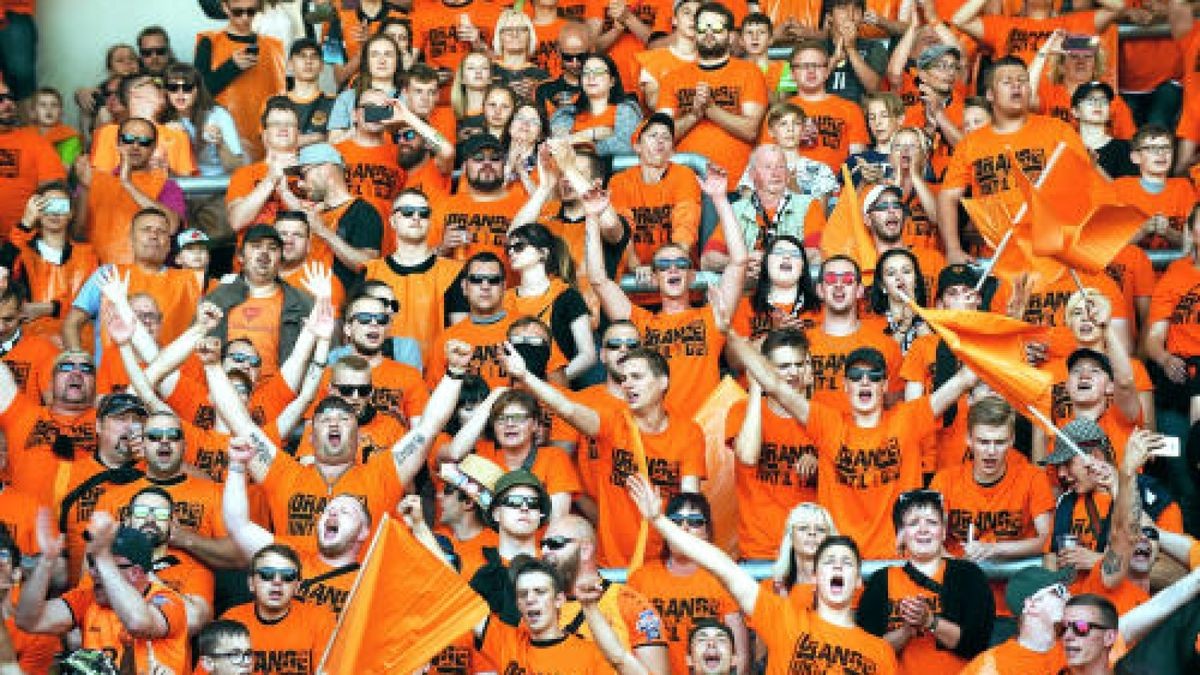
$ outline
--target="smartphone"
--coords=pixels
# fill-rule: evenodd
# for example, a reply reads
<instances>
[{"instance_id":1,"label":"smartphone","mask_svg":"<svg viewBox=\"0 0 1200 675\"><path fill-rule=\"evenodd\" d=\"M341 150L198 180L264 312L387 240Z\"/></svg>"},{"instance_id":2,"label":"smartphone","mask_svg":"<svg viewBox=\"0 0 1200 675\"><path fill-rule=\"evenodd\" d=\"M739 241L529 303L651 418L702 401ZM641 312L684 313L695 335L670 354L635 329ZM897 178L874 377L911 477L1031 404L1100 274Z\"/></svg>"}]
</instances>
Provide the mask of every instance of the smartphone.
<instances>
[{"instance_id":1,"label":"smartphone","mask_svg":"<svg viewBox=\"0 0 1200 675\"><path fill-rule=\"evenodd\" d=\"M1096 36L1082 35L1069 35L1063 39L1062 49L1069 52L1076 51L1090 51L1096 48L1099 40Z\"/></svg>"},{"instance_id":2,"label":"smartphone","mask_svg":"<svg viewBox=\"0 0 1200 675\"><path fill-rule=\"evenodd\" d=\"M1182 454L1179 437L1162 435L1163 446L1151 452L1150 455L1158 457L1178 457Z\"/></svg>"},{"instance_id":3,"label":"smartphone","mask_svg":"<svg viewBox=\"0 0 1200 675\"><path fill-rule=\"evenodd\" d=\"M259 53L259 47L257 43L247 45L246 50L247 54L256 55Z\"/></svg>"},{"instance_id":4,"label":"smartphone","mask_svg":"<svg viewBox=\"0 0 1200 675\"><path fill-rule=\"evenodd\" d=\"M51 215L66 214L70 213L70 199L62 197L54 197L47 200L43 213Z\"/></svg>"},{"instance_id":5,"label":"smartphone","mask_svg":"<svg viewBox=\"0 0 1200 675\"><path fill-rule=\"evenodd\" d=\"M364 120L367 122L381 122L393 118L393 111L391 107L378 105L363 105Z\"/></svg>"}]
</instances>

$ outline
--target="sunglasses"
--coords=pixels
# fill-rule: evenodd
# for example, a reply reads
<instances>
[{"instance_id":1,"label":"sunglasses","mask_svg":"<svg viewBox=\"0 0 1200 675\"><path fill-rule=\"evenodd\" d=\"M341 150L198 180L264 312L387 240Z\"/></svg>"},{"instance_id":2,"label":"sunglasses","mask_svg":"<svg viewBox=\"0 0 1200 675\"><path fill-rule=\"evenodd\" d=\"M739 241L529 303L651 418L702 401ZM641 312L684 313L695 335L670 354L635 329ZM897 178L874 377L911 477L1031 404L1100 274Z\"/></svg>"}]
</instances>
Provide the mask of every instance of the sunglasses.
<instances>
[{"instance_id":1,"label":"sunglasses","mask_svg":"<svg viewBox=\"0 0 1200 675\"><path fill-rule=\"evenodd\" d=\"M506 251L512 254L519 254L529 247L529 243L522 241L509 242L505 247Z\"/></svg>"},{"instance_id":2,"label":"sunglasses","mask_svg":"<svg viewBox=\"0 0 1200 675\"><path fill-rule=\"evenodd\" d=\"M874 212L879 212L891 210L903 210L904 207L902 203L898 201L888 200L890 201L877 202L870 207L869 211Z\"/></svg>"},{"instance_id":3,"label":"sunglasses","mask_svg":"<svg viewBox=\"0 0 1200 675\"><path fill-rule=\"evenodd\" d=\"M236 363L243 364L243 363L248 364L253 367L257 367L261 365L262 361L259 356L242 353L233 353L228 355L229 359Z\"/></svg>"},{"instance_id":4,"label":"sunglasses","mask_svg":"<svg viewBox=\"0 0 1200 675\"><path fill-rule=\"evenodd\" d=\"M560 58L562 62L580 62L584 60L587 54L586 52L577 52L573 53L565 52L560 52Z\"/></svg>"},{"instance_id":5,"label":"sunglasses","mask_svg":"<svg viewBox=\"0 0 1200 675\"><path fill-rule=\"evenodd\" d=\"M165 56L169 54L169 49L166 47L155 47L151 48L146 48L139 50L141 56L144 58L159 56Z\"/></svg>"},{"instance_id":6,"label":"sunglasses","mask_svg":"<svg viewBox=\"0 0 1200 675\"><path fill-rule=\"evenodd\" d=\"M531 336L513 336L509 341L514 345L524 345L540 347L546 345L547 341L541 337Z\"/></svg>"},{"instance_id":7,"label":"sunglasses","mask_svg":"<svg viewBox=\"0 0 1200 675\"><path fill-rule=\"evenodd\" d=\"M825 285L854 285L857 280L855 272L827 272L823 273L822 280Z\"/></svg>"},{"instance_id":8,"label":"sunglasses","mask_svg":"<svg viewBox=\"0 0 1200 675\"><path fill-rule=\"evenodd\" d=\"M528 413L511 413L505 414L497 415L495 419L496 423L501 424L511 423L512 424L520 424L532 419L533 416Z\"/></svg>"},{"instance_id":9,"label":"sunglasses","mask_svg":"<svg viewBox=\"0 0 1200 675\"><path fill-rule=\"evenodd\" d=\"M1055 623L1056 632L1059 637L1063 637L1068 629L1078 637L1086 637L1090 634L1092 630L1109 630L1113 628L1096 622L1080 620L1074 621L1063 621Z\"/></svg>"},{"instance_id":10,"label":"sunglasses","mask_svg":"<svg viewBox=\"0 0 1200 675\"><path fill-rule=\"evenodd\" d=\"M296 581L299 577L299 570L294 567L262 567L255 570L255 573L262 582L269 582L275 580L279 580L288 583Z\"/></svg>"},{"instance_id":11,"label":"sunglasses","mask_svg":"<svg viewBox=\"0 0 1200 675\"><path fill-rule=\"evenodd\" d=\"M351 319L356 323L364 325L368 325L372 323L379 326L387 325L390 320L390 314L385 313L359 312L352 315Z\"/></svg>"},{"instance_id":12,"label":"sunglasses","mask_svg":"<svg viewBox=\"0 0 1200 675\"><path fill-rule=\"evenodd\" d=\"M407 217L411 217L415 215L421 218L429 218L432 213L432 209L427 206L399 206L394 209L393 213L399 213L403 216Z\"/></svg>"},{"instance_id":13,"label":"sunglasses","mask_svg":"<svg viewBox=\"0 0 1200 675\"><path fill-rule=\"evenodd\" d=\"M227 11L230 17L253 17L258 13L258 9L254 7L250 7L246 8L231 8Z\"/></svg>"},{"instance_id":14,"label":"sunglasses","mask_svg":"<svg viewBox=\"0 0 1200 675\"><path fill-rule=\"evenodd\" d=\"M787 260L791 260L802 259L803 255L803 252L797 249L775 249L771 251L770 255L774 255Z\"/></svg>"},{"instance_id":15,"label":"sunglasses","mask_svg":"<svg viewBox=\"0 0 1200 675\"><path fill-rule=\"evenodd\" d=\"M87 374L95 373L96 369L94 364L86 362L61 362L55 368L56 372L64 373L78 371Z\"/></svg>"},{"instance_id":16,"label":"sunglasses","mask_svg":"<svg viewBox=\"0 0 1200 675\"><path fill-rule=\"evenodd\" d=\"M556 551L561 550L569 544L574 542L575 539L561 536L545 537L541 543L542 548L552 551Z\"/></svg>"},{"instance_id":17,"label":"sunglasses","mask_svg":"<svg viewBox=\"0 0 1200 675\"><path fill-rule=\"evenodd\" d=\"M355 396L360 397L367 397L373 392L373 385L369 384L363 385L336 384L332 387L342 396L347 397Z\"/></svg>"},{"instance_id":18,"label":"sunglasses","mask_svg":"<svg viewBox=\"0 0 1200 675\"><path fill-rule=\"evenodd\" d=\"M14 102L17 100L14 94L10 92L0 92L0 103L7 102Z\"/></svg>"},{"instance_id":19,"label":"sunglasses","mask_svg":"<svg viewBox=\"0 0 1200 675\"><path fill-rule=\"evenodd\" d=\"M119 136L119 143L127 145L136 144L144 148L149 148L154 144L155 140L153 137L143 136L138 136L125 133L121 133Z\"/></svg>"},{"instance_id":20,"label":"sunglasses","mask_svg":"<svg viewBox=\"0 0 1200 675\"><path fill-rule=\"evenodd\" d=\"M157 521L164 522L169 521L171 517L171 509L168 507L153 507L141 505L131 506L130 513L135 518L152 518Z\"/></svg>"},{"instance_id":21,"label":"sunglasses","mask_svg":"<svg viewBox=\"0 0 1200 675\"><path fill-rule=\"evenodd\" d=\"M877 369L857 366L853 366L846 370L845 376L848 381L857 382L861 381L866 376L871 382L876 383L883 381L886 372Z\"/></svg>"},{"instance_id":22,"label":"sunglasses","mask_svg":"<svg viewBox=\"0 0 1200 675\"><path fill-rule=\"evenodd\" d=\"M515 509L541 510L542 505L540 497L536 496L508 495L498 503L502 506Z\"/></svg>"},{"instance_id":23,"label":"sunglasses","mask_svg":"<svg viewBox=\"0 0 1200 675\"><path fill-rule=\"evenodd\" d=\"M241 651L219 652L215 652L208 656L214 659L225 659L234 664L247 664L251 663L254 657L254 652L251 650L239 650Z\"/></svg>"},{"instance_id":24,"label":"sunglasses","mask_svg":"<svg viewBox=\"0 0 1200 675\"><path fill-rule=\"evenodd\" d=\"M412 129L404 129L404 130L397 132L396 135L399 139L408 142L415 140L418 135L416 131Z\"/></svg>"},{"instance_id":25,"label":"sunglasses","mask_svg":"<svg viewBox=\"0 0 1200 675\"><path fill-rule=\"evenodd\" d=\"M179 441L183 439L184 435L182 428L150 428L145 430L145 437L151 441Z\"/></svg>"},{"instance_id":26,"label":"sunglasses","mask_svg":"<svg viewBox=\"0 0 1200 675\"><path fill-rule=\"evenodd\" d=\"M166 91L174 93L181 92L190 93L195 90L196 86L194 83L188 82L168 82L164 87Z\"/></svg>"},{"instance_id":27,"label":"sunglasses","mask_svg":"<svg viewBox=\"0 0 1200 675\"><path fill-rule=\"evenodd\" d=\"M668 516L669 520L679 526L698 527L703 527L707 525L708 519L702 514L698 513L682 514L677 513Z\"/></svg>"},{"instance_id":28,"label":"sunglasses","mask_svg":"<svg viewBox=\"0 0 1200 675\"><path fill-rule=\"evenodd\" d=\"M686 258L672 258L668 259L657 259L653 261L653 267L655 270L662 271L673 269L680 270L686 270L691 269L691 261Z\"/></svg>"},{"instance_id":29,"label":"sunglasses","mask_svg":"<svg viewBox=\"0 0 1200 675\"><path fill-rule=\"evenodd\" d=\"M480 152L471 156L469 159L476 162L499 162L503 160L503 155L495 152Z\"/></svg>"},{"instance_id":30,"label":"sunglasses","mask_svg":"<svg viewBox=\"0 0 1200 675\"><path fill-rule=\"evenodd\" d=\"M638 348L641 344L641 340L631 339L610 338L604 341L604 347L612 350L624 348L633 349Z\"/></svg>"},{"instance_id":31,"label":"sunglasses","mask_svg":"<svg viewBox=\"0 0 1200 675\"><path fill-rule=\"evenodd\" d=\"M467 277L468 282L472 285L479 285L488 284L497 286L503 283L504 279L503 275L493 275L469 274Z\"/></svg>"}]
</instances>

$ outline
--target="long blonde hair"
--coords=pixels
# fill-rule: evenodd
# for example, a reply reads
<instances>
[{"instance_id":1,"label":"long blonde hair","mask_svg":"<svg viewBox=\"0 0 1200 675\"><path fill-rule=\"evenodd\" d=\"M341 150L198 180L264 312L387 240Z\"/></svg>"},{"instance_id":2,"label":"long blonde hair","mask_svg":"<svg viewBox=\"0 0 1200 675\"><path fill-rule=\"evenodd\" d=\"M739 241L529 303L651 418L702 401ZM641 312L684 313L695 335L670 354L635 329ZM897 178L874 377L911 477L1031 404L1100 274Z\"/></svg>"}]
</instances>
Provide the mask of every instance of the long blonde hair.
<instances>
[{"instance_id":1,"label":"long blonde hair","mask_svg":"<svg viewBox=\"0 0 1200 675\"><path fill-rule=\"evenodd\" d=\"M795 564L795 555L791 533L794 526L803 520L813 519L824 523L827 529L826 537L837 535L838 531L829 511L822 506L812 502L802 502L793 508L789 513L781 539L778 556L773 566L772 576L775 581L791 588L799 574Z\"/></svg>"}]
</instances>

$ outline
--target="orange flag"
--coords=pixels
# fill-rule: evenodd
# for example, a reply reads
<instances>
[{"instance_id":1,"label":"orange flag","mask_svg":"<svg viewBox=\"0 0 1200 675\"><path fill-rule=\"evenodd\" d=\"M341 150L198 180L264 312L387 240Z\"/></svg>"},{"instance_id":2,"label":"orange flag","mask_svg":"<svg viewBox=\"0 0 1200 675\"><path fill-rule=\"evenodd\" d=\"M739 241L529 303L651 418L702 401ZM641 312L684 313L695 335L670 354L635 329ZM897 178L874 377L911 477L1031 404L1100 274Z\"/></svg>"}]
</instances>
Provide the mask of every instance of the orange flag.
<instances>
[{"instance_id":1,"label":"orange flag","mask_svg":"<svg viewBox=\"0 0 1200 675\"><path fill-rule=\"evenodd\" d=\"M731 406L747 398L747 392L732 378L727 375L707 398L692 418L701 428L705 436L707 477L702 488L711 506L713 525L711 529L713 543L729 553L736 551L737 537L737 502L735 488L736 460L726 445L725 426Z\"/></svg>"},{"instance_id":2,"label":"orange flag","mask_svg":"<svg viewBox=\"0 0 1200 675\"><path fill-rule=\"evenodd\" d=\"M991 247L999 252L988 273L1011 283L1015 277L1025 272L1030 272L1045 283L1054 283L1065 271L1063 265L1053 258L1039 256L1034 253L1030 224L1026 219L1014 225L1007 206L1002 200L991 197L961 199L961 203L978 230ZM1011 229L1010 241L1000 250L1001 242Z\"/></svg>"},{"instance_id":3,"label":"orange flag","mask_svg":"<svg viewBox=\"0 0 1200 675\"><path fill-rule=\"evenodd\" d=\"M846 255L857 261L862 271L865 284L873 273L878 257L874 240L863 219L862 202L848 169L843 163L843 188L837 203L831 214L822 232L820 250L824 259L834 255Z\"/></svg>"},{"instance_id":4,"label":"orange flag","mask_svg":"<svg viewBox=\"0 0 1200 675\"><path fill-rule=\"evenodd\" d=\"M625 423L629 430L633 455L640 476L649 480L647 460L641 434L636 422L627 408L623 408L622 412ZM627 568L627 575L631 573L642 566L649 535L649 523L643 518L639 525L639 531L634 550Z\"/></svg>"},{"instance_id":5,"label":"orange flag","mask_svg":"<svg viewBox=\"0 0 1200 675\"><path fill-rule=\"evenodd\" d=\"M990 387L1018 410L1024 412L1030 406L1048 414L1050 410L1052 378L1050 373L1029 365L1025 358L1022 338L1036 336L1045 329L1003 315L981 311L924 309L913 304L914 309L944 341L954 354Z\"/></svg>"},{"instance_id":6,"label":"orange flag","mask_svg":"<svg viewBox=\"0 0 1200 675\"><path fill-rule=\"evenodd\" d=\"M464 580L413 537L406 527L385 514L318 669L324 675L382 675L390 673L410 673L422 667L442 648L474 627L489 613L484 600L472 591Z\"/></svg>"}]
</instances>

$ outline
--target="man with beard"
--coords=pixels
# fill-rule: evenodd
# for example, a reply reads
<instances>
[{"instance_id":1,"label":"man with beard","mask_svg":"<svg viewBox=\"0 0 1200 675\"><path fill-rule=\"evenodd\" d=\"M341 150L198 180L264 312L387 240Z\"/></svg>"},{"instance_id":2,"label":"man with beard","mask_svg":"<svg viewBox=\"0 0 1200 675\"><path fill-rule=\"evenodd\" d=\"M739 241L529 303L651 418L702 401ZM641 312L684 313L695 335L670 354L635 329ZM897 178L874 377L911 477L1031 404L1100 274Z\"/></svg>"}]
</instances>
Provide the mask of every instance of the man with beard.
<instances>
[{"instance_id":1,"label":"man with beard","mask_svg":"<svg viewBox=\"0 0 1200 675\"><path fill-rule=\"evenodd\" d=\"M303 463L279 449L251 419L219 364L211 363L205 365L213 401L235 435L254 439L253 461L246 467L254 481L263 486L276 532L282 535L305 537L313 533L322 506L334 491L358 497L370 520L376 522L386 512L393 508L424 464L429 445L453 412L471 354L466 344L451 341L446 348L447 368L422 415L405 436L393 445L390 452L378 451L365 463L359 463L358 416L355 407L340 396L328 396L318 404L312 418L313 462ZM234 459L231 447L231 470Z\"/></svg>"},{"instance_id":2,"label":"man with beard","mask_svg":"<svg viewBox=\"0 0 1200 675\"><path fill-rule=\"evenodd\" d=\"M335 617L317 606L298 600L297 594L303 579L301 558L294 549L284 544L272 543L262 548L252 556L247 581L252 595L251 602L232 607L221 616L222 620L238 622L246 627L253 649L253 673L287 673L293 675L310 675L315 673L328 639L334 629Z\"/></svg>"},{"instance_id":3,"label":"man with beard","mask_svg":"<svg viewBox=\"0 0 1200 675\"><path fill-rule=\"evenodd\" d=\"M946 266L945 259L937 249L909 246L902 240L909 214L902 187L893 185L881 186L876 185L868 191L863 203L863 212L864 222L872 236L877 256L881 256L888 251L897 249L909 251L915 256L923 276L926 288L932 287L936 277L932 276ZM877 284L882 283L882 279L873 281Z\"/></svg>"},{"instance_id":4,"label":"man with beard","mask_svg":"<svg viewBox=\"0 0 1200 675\"><path fill-rule=\"evenodd\" d=\"M142 71L158 77L162 77L167 67L176 61L169 42L169 36L163 27L156 25L152 25L141 30L138 34L136 41Z\"/></svg>"},{"instance_id":5,"label":"man with beard","mask_svg":"<svg viewBox=\"0 0 1200 675\"><path fill-rule=\"evenodd\" d=\"M506 255L505 245L513 216L525 203L528 195L519 186L511 188L505 184L504 169L506 150L500 140L488 133L477 133L461 143L461 156L463 160L462 177L465 181L465 191L461 178L458 191L443 202L441 222L429 233L429 241L439 243L438 251L443 255L458 260L467 260L477 253L489 252L504 260Z\"/></svg>"},{"instance_id":6,"label":"man with beard","mask_svg":"<svg viewBox=\"0 0 1200 675\"><path fill-rule=\"evenodd\" d=\"M390 215L392 204L406 182L406 173L397 163L395 147L383 122L367 118L367 111L376 108L391 108L392 101L383 92L371 89L358 94L353 115L353 127L351 136L332 145L344 160L344 175L350 194L369 202L383 220ZM383 253L388 254L394 249L387 230L383 232Z\"/></svg>"},{"instance_id":7,"label":"man with beard","mask_svg":"<svg viewBox=\"0 0 1200 675\"><path fill-rule=\"evenodd\" d=\"M185 603L180 596L153 576L153 546L149 538L139 530L119 525L110 514L98 510L88 521L87 570L94 584L72 588L59 598L48 598L53 561L63 554L63 537L56 532L49 512L43 509L38 516L38 540L43 556L23 586L16 614L17 627L29 632L62 635L75 628L81 629L83 648L102 650L110 654L113 663L136 667L137 672L149 672L152 661L178 672L185 672L190 663Z\"/></svg>"},{"instance_id":8,"label":"man with beard","mask_svg":"<svg viewBox=\"0 0 1200 675\"><path fill-rule=\"evenodd\" d=\"M742 176L758 136L768 101L765 79L762 72L751 63L731 56L730 50L735 27L732 13L723 5L711 1L700 6L695 16L697 60L672 71L660 94L658 110L676 117L675 137L678 151L706 154L721 147L721 163L732 176Z\"/></svg>"},{"instance_id":9,"label":"man with beard","mask_svg":"<svg viewBox=\"0 0 1200 675\"><path fill-rule=\"evenodd\" d=\"M267 100L261 116L262 140L266 155L263 159L239 168L232 173L225 195L227 220L234 233L239 232L254 224L274 221L276 212L284 208L282 194L288 179L284 172L295 165L301 137L300 116L298 108L285 96L274 96Z\"/></svg>"},{"instance_id":10,"label":"man with beard","mask_svg":"<svg viewBox=\"0 0 1200 675\"><path fill-rule=\"evenodd\" d=\"M54 148L39 132L36 126L22 126L16 98L9 86L0 79L0 153L12 159L7 163L10 168L0 174L0 193L6 196L0 202L0 236L7 238L10 229L20 223L26 204L39 185L47 181L67 179L65 169Z\"/></svg>"},{"instance_id":11,"label":"man with beard","mask_svg":"<svg viewBox=\"0 0 1200 675\"><path fill-rule=\"evenodd\" d=\"M343 326L344 341L350 348L350 354L366 361L367 383L359 383L359 394L365 394L364 402L370 401L378 411L392 415L408 426L416 425L429 400L430 391L416 368L384 356L383 349L388 338L392 315L382 299L364 293L351 300L346 309ZM373 391L362 391L361 386L373 386Z\"/></svg>"},{"instance_id":12,"label":"man with beard","mask_svg":"<svg viewBox=\"0 0 1200 675\"><path fill-rule=\"evenodd\" d=\"M365 281L376 280L388 284L395 296L399 307L393 307L389 335L398 337L411 338L419 344L422 356L427 358L434 346L434 342L447 324L449 303L458 290L456 286L462 267L461 263L436 255L428 237L433 212L428 193L419 188L408 187L394 201L389 221L396 244L396 250L386 258L368 261L364 269ZM400 142L402 164L404 142Z\"/></svg>"},{"instance_id":13,"label":"man with beard","mask_svg":"<svg viewBox=\"0 0 1200 675\"><path fill-rule=\"evenodd\" d=\"M166 522L167 529L162 533L170 538L160 543L183 551L208 566L216 568L237 568L242 562L235 546L226 531L220 512L220 487L210 479L193 475L184 470L185 439L183 426L175 413L168 410L158 410L149 415L142 433L145 475L127 485L107 490L97 503L95 508L115 514L132 526L142 528L146 521L143 515L136 524L131 520L133 504L143 492L152 488L161 491L170 501L172 518ZM211 590L208 595L211 604Z\"/></svg>"},{"instance_id":14,"label":"man with beard","mask_svg":"<svg viewBox=\"0 0 1200 675\"><path fill-rule=\"evenodd\" d=\"M535 91L534 101L548 119L556 109L574 101L581 92L580 77L583 63L589 50L591 35L585 24L575 21L568 21L562 24L557 37L556 49L562 72L554 79L541 83Z\"/></svg>"},{"instance_id":15,"label":"man with beard","mask_svg":"<svg viewBox=\"0 0 1200 675\"><path fill-rule=\"evenodd\" d=\"M152 548L153 571L156 577L182 597L186 608L189 635L195 635L213 616L214 575L207 567L185 552L169 545L178 526L174 519L177 515L176 503L166 489L157 485L142 486L127 504L105 500L108 506L120 503L125 526L139 531L147 537ZM212 483L215 495L219 498L219 489ZM110 508L99 508L104 511L114 513Z\"/></svg>"},{"instance_id":16,"label":"man with beard","mask_svg":"<svg viewBox=\"0 0 1200 675\"><path fill-rule=\"evenodd\" d=\"M600 596L597 602L601 614L616 633L624 648L628 650L652 673L665 673L669 671L668 647L664 637L661 617L646 597L626 584L604 581L601 586ZM588 521L576 515L569 515L552 522L547 528L541 544L542 559L556 570L568 589L573 589L578 581L598 576L596 531ZM561 608L560 625L569 633L592 639L592 633L579 619L583 609L571 591L567 593L568 600Z\"/></svg>"},{"instance_id":17,"label":"man with beard","mask_svg":"<svg viewBox=\"0 0 1200 675\"><path fill-rule=\"evenodd\" d=\"M789 188L790 179L787 160L782 148L774 144L763 144L754 149L750 156L748 172L751 178L752 188L749 195L744 195L731 205L750 257L747 274L751 278L757 278L764 260L767 244L780 235L791 236L802 242L823 230L825 225L824 205L820 199L796 193ZM723 270L729 260L728 249L722 230L718 230L706 243L701 258L701 269L718 272Z\"/></svg>"},{"instance_id":18,"label":"man with beard","mask_svg":"<svg viewBox=\"0 0 1200 675\"><path fill-rule=\"evenodd\" d=\"M328 265L344 287L353 285L359 272L367 261L379 257L382 243L382 220L378 212L366 201L353 195L348 188L344 171L345 163L339 152L330 145L322 143L306 146L299 151L297 161L304 200L297 196L286 183L281 183L280 190L284 205L288 210L301 211L306 214L311 233L314 237L311 242L310 260Z\"/></svg>"},{"instance_id":19,"label":"man with beard","mask_svg":"<svg viewBox=\"0 0 1200 675\"><path fill-rule=\"evenodd\" d=\"M313 301L309 296L279 278L283 241L277 230L270 225L258 224L246 229L239 256L242 269L240 274L217 287L204 299L222 310L222 317L212 334L220 338L223 344L240 338L250 340L261 359L260 375L275 374L294 350L305 320L313 308Z\"/></svg>"},{"instance_id":20,"label":"man with beard","mask_svg":"<svg viewBox=\"0 0 1200 675\"><path fill-rule=\"evenodd\" d=\"M358 427L357 435L358 461L365 464L375 452L389 448L405 434L408 428L403 419L373 402L380 391L373 383L373 368L367 359L359 355L351 354L342 357L331 367L327 385L326 395L340 397L354 409ZM308 456L314 454L310 434L306 434L297 451L297 456ZM427 400L429 396L424 384L415 370L412 376Z\"/></svg>"}]
</instances>

